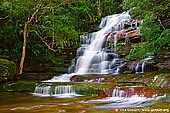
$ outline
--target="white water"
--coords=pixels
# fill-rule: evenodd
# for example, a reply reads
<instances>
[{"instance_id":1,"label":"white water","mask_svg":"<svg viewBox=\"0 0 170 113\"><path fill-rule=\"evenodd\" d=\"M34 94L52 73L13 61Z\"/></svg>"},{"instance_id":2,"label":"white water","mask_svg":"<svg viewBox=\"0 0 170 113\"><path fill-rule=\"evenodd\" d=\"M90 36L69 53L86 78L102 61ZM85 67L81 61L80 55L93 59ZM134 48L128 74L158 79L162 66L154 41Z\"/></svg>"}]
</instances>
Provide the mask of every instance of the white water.
<instances>
[{"instance_id":1,"label":"white water","mask_svg":"<svg viewBox=\"0 0 170 113\"><path fill-rule=\"evenodd\" d=\"M48 97L51 96L58 98L71 98L77 96L82 96L78 94L76 94L75 88L71 85L57 85L59 86L55 86L55 88L53 88L50 86L36 86L35 90L34 91L33 95L38 96Z\"/></svg>"},{"instance_id":2,"label":"white water","mask_svg":"<svg viewBox=\"0 0 170 113\"><path fill-rule=\"evenodd\" d=\"M65 74L60 76L53 76L55 77L50 80L44 81L42 82L70 82L70 78L74 75L94 74L119 74L120 67L124 65L121 64L125 64L124 62L119 59L117 54L115 53L117 48L116 48L119 36L119 33L123 31L125 23L130 22L131 18L128 11L120 14L115 14L107 16L103 18L102 18L101 22L99 26L100 30L96 32L91 33L87 33L80 36L81 47L77 49L77 51L76 58L72 60L71 66L68 68L69 74ZM107 47L107 42L109 39L110 43L115 44L109 50Z\"/></svg>"},{"instance_id":3,"label":"white water","mask_svg":"<svg viewBox=\"0 0 170 113\"><path fill-rule=\"evenodd\" d=\"M91 70L92 63L96 56L100 55L99 57L105 56L106 52L104 51L103 50L103 45L106 40L106 35L113 32L113 31L117 31L123 29L124 26L123 26L125 22L129 22L130 21L130 17L129 12L124 12L121 14L116 14L108 16L102 19L100 26L101 30L92 34L91 38L91 42L87 47L84 52L83 56L80 56L77 60L76 68L75 73L80 74L85 74L92 73ZM110 68L105 68L109 65L101 61L98 67L100 67L97 69L97 73L101 73L107 74L109 69ZM118 34L115 34L114 37L114 51L116 51L116 46L118 39ZM99 71L100 70L102 71Z\"/></svg>"},{"instance_id":4,"label":"white water","mask_svg":"<svg viewBox=\"0 0 170 113\"><path fill-rule=\"evenodd\" d=\"M153 94L152 97L147 97L143 95L145 94L138 94L128 95L128 92L125 91L120 89L119 87L118 87L113 90L112 95L105 98L93 100L87 101L90 103L94 103L99 104L99 105L92 107L98 109L108 108L106 109L112 108L110 109L117 108L131 108L142 107L154 104L155 102L155 100L157 100L161 98L166 97L166 93L165 95L158 96L157 94ZM130 89L133 90L133 88Z\"/></svg>"},{"instance_id":5,"label":"white water","mask_svg":"<svg viewBox=\"0 0 170 113\"><path fill-rule=\"evenodd\" d=\"M151 56L149 57L148 57L142 60L136 64L135 71L137 73L144 73L145 71L146 60L147 61L152 60L154 58Z\"/></svg>"}]
</instances>

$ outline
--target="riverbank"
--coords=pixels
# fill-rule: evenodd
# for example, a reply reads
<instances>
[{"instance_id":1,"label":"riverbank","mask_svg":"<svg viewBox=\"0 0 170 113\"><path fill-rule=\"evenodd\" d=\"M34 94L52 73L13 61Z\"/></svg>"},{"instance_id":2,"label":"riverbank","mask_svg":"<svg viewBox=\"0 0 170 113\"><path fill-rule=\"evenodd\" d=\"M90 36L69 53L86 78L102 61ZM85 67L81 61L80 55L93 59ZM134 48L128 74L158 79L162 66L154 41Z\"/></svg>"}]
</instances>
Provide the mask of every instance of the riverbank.
<instances>
[{"instance_id":1,"label":"riverbank","mask_svg":"<svg viewBox=\"0 0 170 113\"><path fill-rule=\"evenodd\" d=\"M104 84L104 83L116 86L136 85L140 85L159 89L167 89L164 91L170 92L170 72L168 71L164 72L160 72L144 73L133 74L115 75L86 75L82 76L76 75L72 77L72 82L65 84L70 84L75 83L73 84L80 83L84 84L88 83L93 87L98 87L96 86L91 85L93 84L97 83L101 83L101 85L99 87L102 87L102 84ZM41 83L42 78L46 77L45 76L45 74L35 74L34 72L34 76L39 77L36 79L28 79L29 77L27 79L23 79L15 81L13 81L2 83L0 85L0 92L33 92L35 87L36 87L36 84ZM49 76L47 73L46 76ZM26 75L30 76L29 74Z\"/></svg>"}]
</instances>

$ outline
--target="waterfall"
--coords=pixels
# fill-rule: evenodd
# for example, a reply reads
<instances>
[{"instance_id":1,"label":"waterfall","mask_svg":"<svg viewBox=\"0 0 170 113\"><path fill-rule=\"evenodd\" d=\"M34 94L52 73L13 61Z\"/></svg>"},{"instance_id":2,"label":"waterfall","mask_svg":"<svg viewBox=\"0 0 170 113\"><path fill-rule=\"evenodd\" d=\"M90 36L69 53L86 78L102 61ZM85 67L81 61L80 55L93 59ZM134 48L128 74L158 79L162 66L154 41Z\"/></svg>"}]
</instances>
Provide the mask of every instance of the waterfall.
<instances>
[{"instance_id":1,"label":"waterfall","mask_svg":"<svg viewBox=\"0 0 170 113\"><path fill-rule=\"evenodd\" d=\"M103 18L102 18L101 22L99 26L99 31L89 33L81 34L80 37L80 42L81 46L77 49L76 57L72 60L70 67L68 69L68 74L64 74L60 76L54 76L51 80L43 81L46 82L70 82L70 78L75 75L97 74L114 74L112 75L120 74L122 67L126 64L125 60L119 58L119 55L115 52L117 52L117 46L118 40L124 39L121 37L123 36L127 42L127 43L131 42L129 40L129 35L128 35L126 30L128 25L132 24L132 21L128 11L119 14L115 14L107 16Z\"/></svg>"},{"instance_id":2,"label":"waterfall","mask_svg":"<svg viewBox=\"0 0 170 113\"><path fill-rule=\"evenodd\" d=\"M145 66L145 62L147 61L143 61L142 66L142 73L144 73Z\"/></svg>"},{"instance_id":3,"label":"waterfall","mask_svg":"<svg viewBox=\"0 0 170 113\"><path fill-rule=\"evenodd\" d=\"M150 56L140 61L136 64L135 71L137 73L142 73L146 72L146 65L150 62L148 61L153 59L153 56Z\"/></svg>"},{"instance_id":4,"label":"waterfall","mask_svg":"<svg viewBox=\"0 0 170 113\"><path fill-rule=\"evenodd\" d=\"M40 96L53 96L59 98L64 98L62 97L67 98L78 96L80 96L80 95L76 93L76 90L74 86L72 85L58 85L54 87L50 86L36 86L36 87L34 91L33 95Z\"/></svg>"},{"instance_id":5,"label":"waterfall","mask_svg":"<svg viewBox=\"0 0 170 113\"><path fill-rule=\"evenodd\" d=\"M99 26L100 30L96 32L91 33L82 35L80 37L81 46L82 47L78 48L77 53L75 64L75 68L74 72L77 74L89 74L93 73L100 74L108 74L113 73L117 70L120 70L118 69L114 69L117 67L112 68L112 62L118 55L112 52L112 46L111 44L111 48L107 48L108 44L105 43L108 42L115 44L114 45L114 52L116 52L116 46L118 41L119 35L120 34L116 33L123 29L125 21L126 22L130 22L130 17L129 12L122 12L124 13L111 15L102 18L101 22Z\"/></svg>"},{"instance_id":6,"label":"waterfall","mask_svg":"<svg viewBox=\"0 0 170 113\"><path fill-rule=\"evenodd\" d=\"M128 34L126 32L125 37L125 42L127 45L130 44L130 40Z\"/></svg>"},{"instance_id":7,"label":"waterfall","mask_svg":"<svg viewBox=\"0 0 170 113\"><path fill-rule=\"evenodd\" d=\"M76 93L75 88L73 86L69 85L63 85L59 86L55 86L55 92L54 96L66 96L67 95L68 96L77 94Z\"/></svg>"},{"instance_id":8,"label":"waterfall","mask_svg":"<svg viewBox=\"0 0 170 113\"><path fill-rule=\"evenodd\" d=\"M113 91L112 93L112 97L124 97L124 96L126 92L120 89L120 87L116 87Z\"/></svg>"},{"instance_id":9,"label":"waterfall","mask_svg":"<svg viewBox=\"0 0 170 113\"><path fill-rule=\"evenodd\" d=\"M135 68L135 72L137 73L141 72L138 70L140 69L139 66L140 62L139 64L138 62Z\"/></svg>"},{"instance_id":10,"label":"waterfall","mask_svg":"<svg viewBox=\"0 0 170 113\"><path fill-rule=\"evenodd\" d=\"M34 94L44 96L50 96L50 94L51 86L41 86L43 87L39 86L36 86L35 91L34 89Z\"/></svg>"}]
</instances>

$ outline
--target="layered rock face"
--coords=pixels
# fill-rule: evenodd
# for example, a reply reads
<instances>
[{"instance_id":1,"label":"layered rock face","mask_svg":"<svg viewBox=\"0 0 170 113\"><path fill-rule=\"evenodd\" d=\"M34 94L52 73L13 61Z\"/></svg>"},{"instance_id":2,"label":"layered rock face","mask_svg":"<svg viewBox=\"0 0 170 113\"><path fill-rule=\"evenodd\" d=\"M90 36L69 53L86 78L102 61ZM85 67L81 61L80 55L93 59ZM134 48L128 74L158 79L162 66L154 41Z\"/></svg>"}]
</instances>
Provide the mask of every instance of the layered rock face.
<instances>
[{"instance_id":1,"label":"layered rock face","mask_svg":"<svg viewBox=\"0 0 170 113\"><path fill-rule=\"evenodd\" d=\"M140 20L132 20L129 22L127 22L122 25L123 27L120 29L120 25L118 29L120 30L117 31L115 31L107 35L106 40L107 41L112 41L113 43L115 36L117 36L117 40L120 41L125 40L127 44L128 43L130 42L128 41L133 42L140 42L141 38L141 36L140 32L139 27L142 23L142 21Z\"/></svg>"}]
</instances>

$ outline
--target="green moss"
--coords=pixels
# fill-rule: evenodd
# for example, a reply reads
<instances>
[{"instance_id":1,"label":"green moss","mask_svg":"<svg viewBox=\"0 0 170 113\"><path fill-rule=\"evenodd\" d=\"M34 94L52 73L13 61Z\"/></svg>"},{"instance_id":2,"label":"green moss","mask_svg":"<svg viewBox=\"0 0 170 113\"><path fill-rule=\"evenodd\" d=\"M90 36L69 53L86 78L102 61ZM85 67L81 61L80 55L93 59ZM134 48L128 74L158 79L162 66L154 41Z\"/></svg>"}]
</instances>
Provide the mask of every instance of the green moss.
<instances>
[{"instance_id":1,"label":"green moss","mask_svg":"<svg viewBox=\"0 0 170 113\"><path fill-rule=\"evenodd\" d=\"M170 77L170 74L168 73L160 73L162 74L157 74L152 77L152 79L150 79L150 81L148 83L149 86L154 87L160 87L162 83L166 77Z\"/></svg>"},{"instance_id":2,"label":"green moss","mask_svg":"<svg viewBox=\"0 0 170 113\"><path fill-rule=\"evenodd\" d=\"M8 91L7 92L9 91L18 92L33 92L36 85L36 82L26 81L19 81L17 82L7 82L0 85L0 91L4 92Z\"/></svg>"},{"instance_id":3,"label":"green moss","mask_svg":"<svg viewBox=\"0 0 170 113\"><path fill-rule=\"evenodd\" d=\"M3 59L0 59L0 83L2 81L6 81L14 78L14 76L17 72L17 67L15 63L14 62Z\"/></svg>"}]
</instances>

